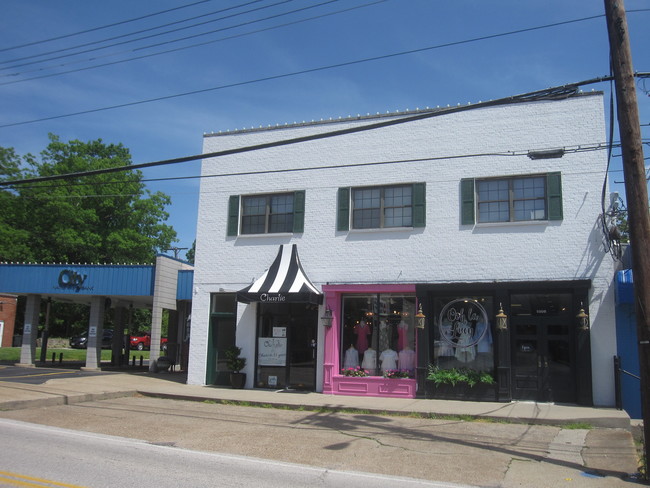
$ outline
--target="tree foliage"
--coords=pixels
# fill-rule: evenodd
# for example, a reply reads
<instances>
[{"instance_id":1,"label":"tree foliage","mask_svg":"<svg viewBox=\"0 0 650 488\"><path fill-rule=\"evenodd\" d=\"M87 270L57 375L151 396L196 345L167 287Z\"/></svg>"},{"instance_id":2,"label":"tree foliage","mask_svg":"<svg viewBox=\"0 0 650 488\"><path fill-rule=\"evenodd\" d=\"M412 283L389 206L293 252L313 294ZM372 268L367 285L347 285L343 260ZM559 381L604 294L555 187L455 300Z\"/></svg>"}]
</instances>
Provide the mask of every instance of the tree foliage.
<instances>
[{"instance_id":1,"label":"tree foliage","mask_svg":"<svg viewBox=\"0 0 650 488\"><path fill-rule=\"evenodd\" d=\"M151 192L145 188L140 171L128 169L122 172L83 176L72 176L63 180L16 185L13 190L0 190L0 201L3 211L0 221L0 261L11 261L89 263L152 263L156 253L171 246L177 239L174 229L165 223L169 216L165 209L171 202L170 196L160 192ZM7 181L26 178L71 174L101 169L130 166L132 161L129 150L120 144L104 144L101 139L88 142L75 140L65 143L56 136L50 134L50 142L41 155L40 161L30 155L20 158L13 149L0 148L0 178Z\"/></svg>"}]
</instances>

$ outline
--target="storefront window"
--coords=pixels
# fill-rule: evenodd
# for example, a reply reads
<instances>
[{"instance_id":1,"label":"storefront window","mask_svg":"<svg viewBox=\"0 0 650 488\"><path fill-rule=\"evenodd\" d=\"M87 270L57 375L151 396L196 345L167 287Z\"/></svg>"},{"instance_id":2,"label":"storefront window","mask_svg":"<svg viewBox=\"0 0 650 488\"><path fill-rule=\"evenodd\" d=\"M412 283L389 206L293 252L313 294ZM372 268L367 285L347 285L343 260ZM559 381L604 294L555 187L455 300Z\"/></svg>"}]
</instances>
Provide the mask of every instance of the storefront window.
<instances>
[{"instance_id":1,"label":"storefront window","mask_svg":"<svg viewBox=\"0 0 650 488\"><path fill-rule=\"evenodd\" d=\"M412 296L385 294L343 296L341 370L343 375L358 376L384 376L413 377L416 365L414 320L416 299Z\"/></svg>"},{"instance_id":2,"label":"storefront window","mask_svg":"<svg viewBox=\"0 0 650 488\"><path fill-rule=\"evenodd\" d=\"M442 369L464 368L479 371L492 371L494 367L493 338L493 318L495 314L493 299L485 296L457 297L436 297L434 301L434 325L433 329L434 345L433 364Z\"/></svg>"}]
</instances>

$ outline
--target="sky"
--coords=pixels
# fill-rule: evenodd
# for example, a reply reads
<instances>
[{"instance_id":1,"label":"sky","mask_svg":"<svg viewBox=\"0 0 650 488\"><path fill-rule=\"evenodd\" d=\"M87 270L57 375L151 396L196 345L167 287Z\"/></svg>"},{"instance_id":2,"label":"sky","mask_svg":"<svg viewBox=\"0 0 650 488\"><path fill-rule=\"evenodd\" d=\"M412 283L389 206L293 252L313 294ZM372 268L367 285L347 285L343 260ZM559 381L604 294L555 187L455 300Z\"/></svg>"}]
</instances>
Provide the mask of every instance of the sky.
<instances>
[{"instance_id":1,"label":"sky","mask_svg":"<svg viewBox=\"0 0 650 488\"><path fill-rule=\"evenodd\" d=\"M471 103L502 98L609 75L609 47L603 0L451 0L160 0L153 2L126 0L0 0L0 147L12 147L20 155L39 155L47 146L49 133L63 140L119 142L131 151L134 165L200 154L205 133L289 123ZM190 248L195 238L199 183L200 161L143 170L146 181L147 189L171 195L168 222L178 232L177 248ZM638 72L650 72L650 0L625 0L634 68ZM643 141L650 141L650 79L637 81L637 94ZM610 173L610 190L624 194L620 150L615 150ZM603 91L606 117L609 113L610 82L587 85L583 91ZM178 250L178 258L185 258L185 250ZM617 126L613 140L619 141Z\"/></svg>"}]
</instances>

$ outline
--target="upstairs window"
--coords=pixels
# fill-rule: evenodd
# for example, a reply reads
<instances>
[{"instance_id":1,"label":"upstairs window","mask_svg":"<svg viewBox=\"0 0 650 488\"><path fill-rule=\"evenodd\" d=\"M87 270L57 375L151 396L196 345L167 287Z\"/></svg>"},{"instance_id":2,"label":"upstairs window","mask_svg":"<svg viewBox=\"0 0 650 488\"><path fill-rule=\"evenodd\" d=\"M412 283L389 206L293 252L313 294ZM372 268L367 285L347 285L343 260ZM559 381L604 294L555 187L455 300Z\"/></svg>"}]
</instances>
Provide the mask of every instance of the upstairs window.
<instances>
[{"instance_id":1,"label":"upstairs window","mask_svg":"<svg viewBox=\"0 0 650 488\"><path fill-rule=\"evenodd\" d=\"M338 230L345 231L351 229L373 229L407 227L425 227L425 188L424 183L403 185L351 188L340 188L338 200Z\"/></svg>"},{"instance_id":2,"label":"upstairs window","mask_svg":"<svg viewBox=\"0 0 650 488\"><path fill-rule=\"evenodd\" d=\"M466 179L461 181L462 217L462 224L510 222L556 220L562 219L561 173L548 173L550 174L520 177L482 179Z\"/></svg>"},{"instance_id":3,"label":"upstairs window","mask_svg":"<svg viewBox=\"0 0 650 488\"><path fill-rule=\"evenodd\" d=\"M234 195L230 197L228 231L228 236L279 233L294 233L303 232L304 224L304 207L305 191L295 192L244 196Z\"/></svg>"}]
</instances>

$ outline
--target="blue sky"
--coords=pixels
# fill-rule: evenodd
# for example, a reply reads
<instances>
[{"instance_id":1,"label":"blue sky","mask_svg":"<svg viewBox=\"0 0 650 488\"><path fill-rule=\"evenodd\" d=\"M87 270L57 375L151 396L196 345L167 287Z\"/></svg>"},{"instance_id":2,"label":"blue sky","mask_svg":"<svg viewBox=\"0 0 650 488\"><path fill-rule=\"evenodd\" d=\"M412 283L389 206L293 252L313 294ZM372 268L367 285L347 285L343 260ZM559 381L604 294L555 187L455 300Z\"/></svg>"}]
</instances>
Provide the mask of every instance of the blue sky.
<instances>
[{"instance_id":1,"label":"blue sky","mask_svg":"<svg viewBox=\"0 0 650 488\"><path fill-rule=\"evenodd\" d=\"M477 0L436 1L432 0L209 0L159 0L155 2L116 0L2 0L0 39L0 146L14 148L20 154L39 154L47 145L49 132L65 141L102 139L105 143L121 143L131 150L134 164L201 154L204 133L372 113L461 104L495 99L609 75L609 49L602 0L491 1ZM169 222L179 234L178 247L190 247L195 235L199 180L183 180L147 183L149 189L163 191L172 197ZM626 0L634 66L638 72L650 72L650 0ZM199 161L145 170L146 179L199 175ZM643 137L650 140L650 79L637 90ZM72 116L65 115L208 89L201 93ZM263 81L254 81L375 57L383 59ZM619 157L612 162L611 188L623 192ZM124 42L201 22L205 24L129 43ZM599 83L584 88L606 92L608 102L610 83ZM108 43L115 46L71 56L75 52L103 47ZM540 29L515 32L569 21L573 22ZM88 30L92 32L39 42ZM407 51L419 51L409 55L387 56ZM173 22L165 29L145 30ZM91 29L117 23L121 24L98 30ZM150 15L168 9L175 9L160 15ZM91 44L111 37L114 41ZM119 37L140 30L138 35ZM196 20L178 23L193 16Z\"/></svg>"}]
</instances>

